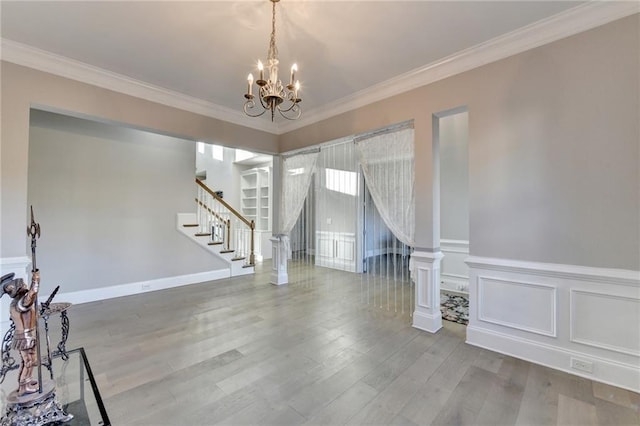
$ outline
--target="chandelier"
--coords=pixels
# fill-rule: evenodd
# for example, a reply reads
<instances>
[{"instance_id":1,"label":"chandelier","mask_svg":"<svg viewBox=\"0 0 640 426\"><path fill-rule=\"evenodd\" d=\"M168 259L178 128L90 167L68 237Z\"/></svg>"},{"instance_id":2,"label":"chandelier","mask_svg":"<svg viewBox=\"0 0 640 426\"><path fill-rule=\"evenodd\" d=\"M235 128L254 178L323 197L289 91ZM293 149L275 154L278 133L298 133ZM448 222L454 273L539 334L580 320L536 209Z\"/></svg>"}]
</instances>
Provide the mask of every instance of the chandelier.
<instances>
[{"instance_id":1,"label":"chandelier","mask_svg":"<svg viewBox=\"0 0 640 426\"><path fill-rule=\"evenodd\" d=\"M246 100L243 107L244 112L249 116L256 117L263 115L267 111L271 111L271 118L273 122L276 110L283 117L293 121L300 117L301 111L299 104L302 100L297 96L301 85L295 78L298 66L294 63L291 68L290 81L285 87L278 78L278 53L276 42L275 6L279 0L270 0L272 4L272 26L266 68L269 77L265 80L265 68L262 62L258 60L258 79L254 82L258 85L257 94L260 105L256 104L253 89L254 78L252 74L247 75L248 87L247 92L244 96Z\"/></svg>"}]
</instances>

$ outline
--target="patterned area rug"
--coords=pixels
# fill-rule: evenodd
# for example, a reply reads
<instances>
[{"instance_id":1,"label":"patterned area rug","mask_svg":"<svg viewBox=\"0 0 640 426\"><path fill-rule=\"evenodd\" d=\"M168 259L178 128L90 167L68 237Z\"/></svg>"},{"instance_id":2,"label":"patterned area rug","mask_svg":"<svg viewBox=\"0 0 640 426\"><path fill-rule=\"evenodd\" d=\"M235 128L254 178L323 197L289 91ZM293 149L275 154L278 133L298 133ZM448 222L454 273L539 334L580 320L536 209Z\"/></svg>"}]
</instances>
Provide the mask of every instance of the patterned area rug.
<instances>
[{"instance_id":1,"label":"patterned area rug","mask_svg":"<svg viewBox=\"0 0 640 426\"><path fill-rule=\"evenodd\" d=\"M441 307L442 319L466 325L468 324L469 314L469 303L468 296L450 294L442 292L440 296L441 302Z\"/></svg>"}]
</instances>

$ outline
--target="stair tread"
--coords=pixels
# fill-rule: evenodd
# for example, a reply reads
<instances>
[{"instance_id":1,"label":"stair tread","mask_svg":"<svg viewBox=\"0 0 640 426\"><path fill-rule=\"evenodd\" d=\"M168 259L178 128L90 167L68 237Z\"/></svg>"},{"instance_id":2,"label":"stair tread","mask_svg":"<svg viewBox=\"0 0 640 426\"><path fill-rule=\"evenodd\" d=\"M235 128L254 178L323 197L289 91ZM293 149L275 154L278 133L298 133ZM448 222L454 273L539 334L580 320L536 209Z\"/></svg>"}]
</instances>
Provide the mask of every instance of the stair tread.
<instances>
[{"instance_id":1,"label":"stair tread","mask_svg":"<svg viewBox=\"0 0 640 426\"><path fill-rule=\"evenodd\" d=\"M235 257L231 259L233 261L237 261L245 259L245 257Z\"/></svg>"},{"instance_id":2,"label":"stair tread","mask_svg":"<svg viewBox=\"0 0 640 426\"><path fill-rule=\"evenodd\" d=\"M197 233L193 235L197 237L206 236L211 236L211 233Z\"/></svg>"},{"instance_id":3,"label":"stair tread","mask_svg":"<svg viewBox=\"0 0 640 426\"><path fill-rule=\"evenodd\" d=\"M221 241L212 241L214 242L209 242L208 245L220 245L224 243Z\"/></svg>"},{"instance_id":4,"label":"stair tread","mask_svg":"<svg viewBox=\"0 0 640 426\"><path fill-rule=\"evenodd\" d=\"M256 265L247 264L242 266L244 268L250 268L255 266Z\"/></svg>"},{"instance_id":5,"label":"stair tread","mask_svg":"<svg viewBox=\"0 0 640 426\"><path fill-rule=\"evenodd\" d=\"M200 225L196 224L183 224L183 227L197 227Z\"/></svg>"},{"instance_id":6,"label":"stair tread","mask_svg":"<svg viewBox=\"0 0 640 426\"><path fill-rule=\"evenodd\" d=\"M235 250L221 250L220 253L231 253L235 252Z\"/></svg>"}]
</instances>

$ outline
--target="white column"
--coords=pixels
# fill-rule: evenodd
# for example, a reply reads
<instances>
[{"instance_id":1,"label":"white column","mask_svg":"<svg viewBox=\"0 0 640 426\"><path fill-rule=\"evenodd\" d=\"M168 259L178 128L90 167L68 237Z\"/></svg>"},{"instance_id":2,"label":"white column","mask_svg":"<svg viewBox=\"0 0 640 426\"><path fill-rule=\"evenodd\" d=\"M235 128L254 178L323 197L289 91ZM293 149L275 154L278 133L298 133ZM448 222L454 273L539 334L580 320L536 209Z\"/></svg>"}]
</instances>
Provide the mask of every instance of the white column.
<instances>
[{"instance_id":1,"label":"white column","mask_svg":"<svg viewBox=\"0 0 640 426\"><path fill-rule=\"evenodd\" d=\"M280 285L288 283L288 273L287 269L288 265L288 236L274 236L269 240L273 243L272 261L271 284Z\"/></svg>"},{"instance_id":2,"label":"white column","mask_svg":"<svg viewBox=\"0 0 640 426\"><path fill-rule=\"evenodd\" d=\"M416 297L415 300L415 309L413 315L413 327L433 333L437 332L442 326L442 320L440 308L440 266L443 255L439 250L435 252L420 251L415 250L412 255L413 265L411 271L415 286Z\"/></svg>"}]
</instances>

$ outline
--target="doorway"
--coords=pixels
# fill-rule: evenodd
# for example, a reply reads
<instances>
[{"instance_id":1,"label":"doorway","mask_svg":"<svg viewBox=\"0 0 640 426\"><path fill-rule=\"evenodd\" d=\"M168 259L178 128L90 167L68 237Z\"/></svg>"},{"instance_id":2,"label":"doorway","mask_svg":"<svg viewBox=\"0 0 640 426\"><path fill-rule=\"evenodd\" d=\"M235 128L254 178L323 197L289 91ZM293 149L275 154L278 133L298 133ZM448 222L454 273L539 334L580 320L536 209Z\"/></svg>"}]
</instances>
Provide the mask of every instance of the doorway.
<instances>
[{"instance_id":1,"label":"doorway","mask_svg":"<svg viewBox=\"0 0 640 426\"><path fill-rule=\"evenodd\" d=\"M436 115L435 119L434 134L434 161L439 161L437 185L439 190L440 219L439 224L439 245L444 256L441 265L440 281L442 318L464 324L468 323L469 272L465 260L469 254L469 190L468 145L468 112L466 107L447 111Z\"/></svg>"}]
</instances>

